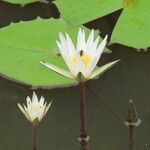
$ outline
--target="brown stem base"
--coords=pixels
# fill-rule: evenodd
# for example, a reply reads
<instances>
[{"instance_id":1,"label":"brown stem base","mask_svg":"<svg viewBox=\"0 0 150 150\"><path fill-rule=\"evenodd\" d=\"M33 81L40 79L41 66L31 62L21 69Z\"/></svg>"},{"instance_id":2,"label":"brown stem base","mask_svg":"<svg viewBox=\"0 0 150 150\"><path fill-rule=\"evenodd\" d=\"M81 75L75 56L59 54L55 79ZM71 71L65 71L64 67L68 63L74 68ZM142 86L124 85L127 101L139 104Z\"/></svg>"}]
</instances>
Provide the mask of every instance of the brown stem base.
<instances>
[{"instance_id":1,"label":"brown stem base","mask_svg":"<svg viewBox=\"0 0 150 150\"><path fill-rule=\"evenodd\" d=\"M81 150L89 150L89 145L87 141L83 140L81 142Z\"/></svg>"},{"instance_id":2,"label":"brown stem base","mask_svg":"<svg viewBox=\"0 0 150 150\"><path fill-rule=\"evenodd\" d=\"M33 144L32 148L33 150L37 150L37 126L35 125L33 125L33 132L32 139L33 137L32 141L33 143L31 144Z\"/></svg>"},{"instance_id":3,"label":"brown stem base","mask_svg":"<svg viewBox=\"0 0 150 150\"><path fill-rule=\"evenodd\" d=\"M130 125L129 128L129 150L135 150L135 129L136 127L132 125Z\"/></svg>"}]
</instances>

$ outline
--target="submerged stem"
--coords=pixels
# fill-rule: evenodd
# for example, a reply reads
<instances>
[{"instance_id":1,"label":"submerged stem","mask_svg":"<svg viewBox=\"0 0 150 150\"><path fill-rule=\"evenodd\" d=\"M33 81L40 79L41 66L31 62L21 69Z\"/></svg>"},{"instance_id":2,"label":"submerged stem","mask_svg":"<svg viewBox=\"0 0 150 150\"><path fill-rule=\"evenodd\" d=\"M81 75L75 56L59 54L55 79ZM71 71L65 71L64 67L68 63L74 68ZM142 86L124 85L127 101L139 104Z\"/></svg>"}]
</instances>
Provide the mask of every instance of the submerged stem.
<instances>
[{"instance_id":1,"label":"submerged stem","mask_svg":"<svg viewBox=\"0 0 150 150\"><path fill-rule=\"evenodd\" d=\"M129 125L129 150L135 150L135 129L136 127L132 125Z\"/></svg>"},{"instance_id":2,"label":"submerged stem","mask_svg":"<svg viewBox=\"0 0 150 150\"><path fill-rule=\"evenodd\" d=\"M37 126L35 125L34 124L32 129L33 131L32 135L33 133L32 138L33 138L32 140L33 144L32 142L33 146L33 150L37 150Z\"/></svg>"},{"instance_id":3,"label":"submerged stem","mask_svg":"<svg viewBox=\"0 0 150 150\"><path fill-rule=\"evenodd\" d=\"M86 109L85 94L85 86L84 82L80 82L79 84L80 98L80 138L81 146L81 150L88 150L88 142L87 127L87 122Z\"/></svg>"}]
</instances>

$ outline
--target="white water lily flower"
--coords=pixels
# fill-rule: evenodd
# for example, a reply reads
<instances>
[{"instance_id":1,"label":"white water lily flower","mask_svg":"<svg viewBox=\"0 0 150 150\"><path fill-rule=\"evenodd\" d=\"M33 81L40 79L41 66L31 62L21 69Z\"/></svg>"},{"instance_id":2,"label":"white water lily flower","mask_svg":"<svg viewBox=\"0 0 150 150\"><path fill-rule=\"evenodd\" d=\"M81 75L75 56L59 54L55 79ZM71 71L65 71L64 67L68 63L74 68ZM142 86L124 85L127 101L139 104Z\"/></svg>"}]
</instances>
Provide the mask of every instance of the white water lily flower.
<instances>
[{"instance_id":1,"label":"white water lily flower","mask_svg":"<svg viewBox=\"0 0 150 150\"><path fill-rule=\"evenodd\" d=\"M42 95L40 99L38 102L38 98L35 92L33 92L32 101L28 95L27 99L26 97L27 105L26 107L23 103L23 107L22 105L18 103L18 106L22 112L25 116L32 124L40 122L42 119L46 114L51 105L51 101L47 106L47 102L44 103L44 99Z\"/></svg>"},{"instance_id":2,"label":"white water lily flower","mask_svg":"<svg viewBox=\"0 0 150 150\"><path fill-rule=\"evenodd\" d=\"M87 40L86 41L85 35L85 31L80 29L79 30L77 39L77 43L76 48L72 41L69 35L67 34L59 33L59 35L60 41L57 41L57 44L59 48L61 54L70 71L67 71L52 64L46 62L40 61L40 63L54 71L60 74L69 78L74 78L78 80L79 82L79 72L82 76L83 81L91 79L101 74L109 68L111 67L118 62L118 60L116 61L111 62L101 67L96 67L97 64L105 47L107 40L107 34L105 37L103 41L99 44L99 35L94 41L94 30L92 30Z\"/></svg>"}]
</instances>

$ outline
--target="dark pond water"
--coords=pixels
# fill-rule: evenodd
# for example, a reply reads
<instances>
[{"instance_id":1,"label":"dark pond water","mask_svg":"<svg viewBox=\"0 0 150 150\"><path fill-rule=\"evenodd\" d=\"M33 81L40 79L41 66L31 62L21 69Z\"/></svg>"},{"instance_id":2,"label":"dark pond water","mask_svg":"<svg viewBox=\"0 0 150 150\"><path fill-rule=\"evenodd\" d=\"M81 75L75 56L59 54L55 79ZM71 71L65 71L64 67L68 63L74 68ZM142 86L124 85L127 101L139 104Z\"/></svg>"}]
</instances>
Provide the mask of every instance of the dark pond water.
<instances>
[{"instance_id":1,"label":"dark pond water","mask_svg":"<svg viewBox=\"0 0 150 150\"><path fill-rule=\"evenodd\" d=\"M104 56L105 62L121 58L121 62L116 66L102 76L100 79L87 82L86 87L86 96L88 119L88 131L91 138L90 143L91 149L96 150L127 150L128 146L128 131L124 124L127 114L127 105L129 100L132 99L137 107L142 123L136 130L136 150L150 150L150 66L149 68L150 60L150 52L136 52L133 49L119 45L115 45L110 47L114 52L108 56ZM80 149L80 145L76 139L79 137L79 102L78 87L68 87L70 88L65 88L49 90L39 89L35 90L39 96L43 95L47 101L53 101L51 108L46 116L39 126L38 131L38 138L39 150L47 150L51 149L56 150L75 150ZM24 150L31 150L31 125L24 117L17 107L18 102L23 103L28 95L32 96L32 91L30 87L12 82L2 78L0 78L0 149L9 150L15 150L13 149ZM17 5L13 6L9 4L0 2L0 23L1 27L8 25L12 21L17 22L21 19L28 20L32 20L38 15L44 18L54 17L58 17L59 13L54 5L42 5L38 3L21 8ZM104 18L96 20L85 25L90 28L102 28L102 35L107 31L111 32L115 21L118 16L118 12ZM43 14L43 9L45 13Z\"/></svg>"}]
</instances>

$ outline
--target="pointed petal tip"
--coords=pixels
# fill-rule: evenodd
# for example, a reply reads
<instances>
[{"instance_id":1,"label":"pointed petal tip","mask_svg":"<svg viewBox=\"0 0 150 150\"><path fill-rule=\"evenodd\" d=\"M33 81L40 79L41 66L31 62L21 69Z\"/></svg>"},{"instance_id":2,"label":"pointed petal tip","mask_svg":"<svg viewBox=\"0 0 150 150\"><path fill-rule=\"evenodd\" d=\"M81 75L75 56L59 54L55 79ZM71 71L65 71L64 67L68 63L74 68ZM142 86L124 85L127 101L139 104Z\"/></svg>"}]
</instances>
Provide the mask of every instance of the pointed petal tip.
<instances>
[{"instance_id":1,"label":"pointed petal tip","mask_svg":"<svg viewBox=\"0 0 150 150\"><path fill-rule=\"evenodd\" d=\"M52 104L52 100L46 107L48 110L46 111L48 111Z\"/></svg>"},{"instance_id":2,"label":"pointed petal tip","mask_svg":"<svg viewBox=\"0 0 150 150\"><path fill-rule=\"evenodd\" d=\"M93 35L95 30L92 28L90 34L92 34Z\"/></svg>"},{"instance_id":3,"label":"pointed petal tip","mask_svg":"<svg viewBox=\"0 0 150 150\"><path fill-rule=\"evenodd\" d=\"M61 42L62 41L64 40L62 39L65 39L64 33L60 32L58 34Z\"/></svg>"},{"instance_id":4,"label":"pointed petal tip","mask_svg":"<svg viewBox=\"0 0 150 150\"><path fill-rule=\"evenodd\" d=\"M130 98L129 103L133 103L132 98L131 100Z\"/></svg>"},{"instance_id":5,"label":"pointed petal tip","mask_svg":"<svg viewBox=\"0 0 150 150\"><path fill-rule=\"evenodd\" d=\"M95 31L93 27L91 30L91 32L94 32Z\"/></svg>"},{"instance_id":6,"label":"pointed petal tip","mask_svg":"<svg viewBox=\"0 0 150 150\"><path fill-rule=\"evenodd\" d=\"M121 61L121 58L115 61L113 62L116 63L117 63Z\"/></svg>"},{"instance_id":7,"label":"pointed petal tip","mask_svg":"<svg viewBox=\"0 0 150 150\"><path fill-rule=\"evenodd\" d=\"M22 105L19 103L17 103L18 108L20 106Z\"/></svg>"},{"instance_id":8,"label":"pointed petal tip","mask_svg":"<svg viewBox=\"0 0 150 150\"><path fill-rule=\"evenodd\" d=\"M58 32L59 37L60 36L64 34L62 32Z\"/></svg>"},{"instance_id":9,"label":"pointed petal tip","mask_svg":"<svg viewBox=\"0 0 150 150\"><path fill-rule=\"evenodd\" d=\"M53 102L52 100L49 104L51 106Z\"/></svg>"},{"instance_id":10,"label":"pointed petal tip","mask_svg":"<svg viewBox=\"0 0 150 150\"><path fill-rule=\"evenodd\" d=\"M42 61L37 61L41 64L44 64L46 62Z\"/></svg>"},{"instance_id":11,"label":"pointed petal tip","mask_svg":"<svg viewBox=\"0 0 150 150\"><path fill-rule=\"evenodd\" d=\"M32 95L34 96L37 96L35 91L34 90Z\"/></svg>"},{"instance_id":12,"label":"pointed petal tip","mask_svg":"<svg viewBox=\"0 0 150 150\"><path fill-rule=\"evenodd\" d=\"M71 39L68 33L65 33L66 39Z\"/></svg>"},{"instance_id":13,"label":"pointed petal tip","mask_svg":"<svg viewBox=\"0 0 150 150\"><path fill-rule=\"evenodd\" d=\"M57 40L56 39L56 44L58 45L62 44Z\"/></svg>"},{"instance_id":14,"label":"pointed petal tip","mask_svg":"<svg viewBox=\"0 0 150 150\"><path fill-rule=\"evenodd\" d=\"M103 40L106 44L107 42L108 35L106 34Z\"/></svg>"},{"instance_id":15,"label":"pointed petal tip","mask_svg":"<svg viewBox=\"0 0 150 150\"><path fill-rule=\"evenodd\" d=\"M79 32L83 31L81 30L83 29L79 28Z\"/></svg>"},{"instance_id":16,"label":"pointed petal tip","mask_svg":"<svg viewBox=\"0 0 150 150\"><path fill-rule=\"evenodd\" d=\"M30 99L29 95L28 97L27 95L26 99Z\"/></svg>"},{"instance_id":17,"label":"pointed petal tip","mask_svg":"<svg viewBox=\"0 0 150 150\"><path fill-rule=\"evenodd\" d=\"M38 103L38 99L37 95L35 91L33 91L32 98L32 103L38 104L36 103Z\"/></svg>"}]
</instances>

